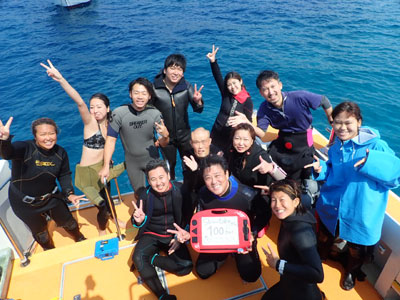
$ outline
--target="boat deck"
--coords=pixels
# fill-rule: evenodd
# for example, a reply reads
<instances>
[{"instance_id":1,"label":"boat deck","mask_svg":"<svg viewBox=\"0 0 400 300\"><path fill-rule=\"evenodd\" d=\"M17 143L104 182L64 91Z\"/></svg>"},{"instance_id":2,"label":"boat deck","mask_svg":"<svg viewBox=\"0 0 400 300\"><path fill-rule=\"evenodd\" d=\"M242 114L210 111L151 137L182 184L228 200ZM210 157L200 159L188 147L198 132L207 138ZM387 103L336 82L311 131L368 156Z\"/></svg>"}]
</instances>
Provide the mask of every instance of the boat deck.
<instances>
[{"instance_id":1,"label":"boat deck","mask_svg":"<svg viewBox=\"0 0 400 300\"><path fill-rule=\"evenodd\" d=\"M7 297L12 299L31 300L59 300L63 299L110 300L118 299L139 300L156 300L157 298L142 284L137 272L130 272L131 258L134 247L134 237L137 231L132 227L122 230L126 236L124 240L119 242L119 254L111 259L103 261L94 257L95 241L116 237L116 229L113 222L109 222L108 235L99 237L96 227L96 217L97 209L90 207L73 212L83 233L89 239L76 244L61 228L57 228L51 220L50 228L57 248L45 252L39 247L35 250L35 254L30 258L31 262L28 267L21 267L19 259L14 260L12 275ZM230 258L215 275L206 280L199 279L194 271L189 275L181 277L161 272L160 275L171 293L177 295L178 299L189 299L193 300L206 298L210 300L232 299L260 299L262 294L271 286L279 280L279 274L274 270L268 267L265 256L261 250L261 246L267 247L268 242L276 251L276 243L280 222L273 216L270 227L265 236L259 239L258 249L262 263L262 277L256 283L244 283L240 278L235 268L234 260ZM319 285L329 300L355 300L364 299L373 300L382 298L368 280L358 282L353 290L347 291L342 290L339 285L343 270L340 264L332 261L325 261L323 265L325 277L324 282ZM128 221L133 211L132 200L134 195L126 193L123 197L123 202L116 206L118 217L124 221ZM400 202L397 196L391 193L388 206L388 210L395 222L400 223ZM314 137L317 148L321 147L326 144L326 139L319 135ZM195 262L197 254L192 250L192 257ZM377 278L368 278L371 282L375 282Z\"/></svg>"},{"instance_id":2,"label":"boat deck","mask_svg":"<svg viewBox=\"0 0 400 300\"><path fill-rule=\"evenodd\" d=\"M20 267L18 259L14 261L12 279L9 287L8 298L27 300L36 300L75 299L74 296L81 295L79 299L104 300L108 299L151 300L157 299L141 282L136 271L133 275L130 271L131 258L134 247L133 239L136 231L133 227L122 231L127 235L125 239L119 243L119 254L111 259L103 261L94 257L95 242L99 240L116 237L116 233L111 233L107 236L99 237L95 225L96 208L88 208L74 212L82 231L89 240L78 243L74 243L72 239L67 236L63 230L51 224L53 237L57 248L44 252L38 247L35 254L30 258L31 262L28 267ZM276 243L279 226L279 221L273 217L270 227L265 236L260 239L258 247L262 263L262 278L255 283L244 283L238 276L233 259L229 258L225 265L212 277L206 280L200 280L194 272L186 276L180 277L166 273L165 281L171 293L177 295L178 299L202 299L206 296L209 300L234 299L260 299L265 290L279 280L279 276L277 272L267 266L266 259L260 247L270 243L276 251ZM355 288L351 291L344 291L339 286L342 270L339 264L329 261L323 264L325 279L320 287L329 299L344 299L349 300L368 299L373 300L382 298L368 281L358 282ZM118 217L124 220L128 220L133 208L131 203L132 195L124 195L123 203L117 206ZM108 231L117 232L114 224L110 221ZM197 254L192 251L192 257L195 262Z\"/></svg>"}]
</instances>

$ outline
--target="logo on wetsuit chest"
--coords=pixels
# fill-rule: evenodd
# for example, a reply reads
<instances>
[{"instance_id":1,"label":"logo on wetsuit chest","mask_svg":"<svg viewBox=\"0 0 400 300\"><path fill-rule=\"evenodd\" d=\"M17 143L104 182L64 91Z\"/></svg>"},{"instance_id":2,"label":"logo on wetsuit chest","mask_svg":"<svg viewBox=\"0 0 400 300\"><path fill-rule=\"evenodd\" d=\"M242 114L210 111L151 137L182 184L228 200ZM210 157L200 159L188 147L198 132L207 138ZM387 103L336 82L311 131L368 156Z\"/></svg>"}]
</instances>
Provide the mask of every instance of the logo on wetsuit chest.
<instances>
[{"instance_id":1,"label":"logo on wetsuit chest","mask_svg":"<svg viewBox=\"0 0 400 300\"><path fill-rule=\"evenodd\" d=\"M56 166L54 162L48 162L37 160L35 162L36 166L43 167L52 167Z\"/></svg>"},{"instance_id":2,"label":"logo on wetsuit chest","mask_svg":"<svg viewBox=\"0 0 400 300\"><path fill-rule=\"evenodd\" d=\"M129 126L131 126L135 129L138 129L143 127L143 125L147 124L147 120L143 120L139 121L129 122Z\"/></svg>"}]
</instances>

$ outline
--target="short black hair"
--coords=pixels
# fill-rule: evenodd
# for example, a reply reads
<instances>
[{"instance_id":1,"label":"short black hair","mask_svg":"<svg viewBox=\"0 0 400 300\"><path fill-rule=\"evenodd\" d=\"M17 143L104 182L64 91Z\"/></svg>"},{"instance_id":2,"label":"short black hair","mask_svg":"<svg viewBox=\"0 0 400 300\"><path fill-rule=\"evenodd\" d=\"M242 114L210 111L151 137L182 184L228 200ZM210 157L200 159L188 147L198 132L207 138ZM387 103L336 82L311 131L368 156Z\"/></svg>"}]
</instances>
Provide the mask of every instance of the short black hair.
<instances>
[{"instance_id":1,"label":"short black hair","mask_svg":"<svg viewBox=\"0 0 400 300\"><path fill-rule=\"evenodd\" d=\"M165 60L164 65L164 69L168 69L167 68L175 65L181 67L184 73L186 69L186 59L184 55L180 54L170 54Z\"/></svg>"},{"instance_id":2,"label":"short black hair","mask_svg":"<svg viewBox=\"0 0 400 300\"><path fill-rule=\"evenodd\" d=\"M261 88L262 81L267 81L273 79L277 80L279 83L280 79L278 73L275 72L271 70L265 70L260 72L256 80L256 84L258 89L262 89Z\"/></svg>"},{"instance_id":3,"label":"short black hair","mask_svg":"<svg viewBox=\"0 0 400 300\"><path fill-rule=\"evenodd\" d=\"M59 133L59 129L57 125L54 120L46 117L44 117L33 121L31 125L32 132L35 137L37 132L36 127L40 125L45 124L53 126L57 134Z\"/></svg>"},{"instance_id":4,"label":"short black hair","mask_svg":"<svg viewBox=\"0 0 400 300\"><path fill-rule=\"evenodd\" d=\"M216 154L210 154L210 155L203 159L203 160L200 167L201 169L201 174L204 174L204 170L214 165L220 165L225 173L227 170L229 173L228 166L228 165L224 157L220 156Z\"/></svg>"},{"instance_id":5,"label":"short black hair","mask_svg":"<svg viewBox=\"0 0 400 300\"><path fill-rule=\"evenodd\" d=\"M146 176L148 177L149 172L159 167L161 167L167 172L165 173L169 173L169 168L167 164L164 160L158 159L152 159L146 164L145 171Z\"/></svg>"},{"instance_id":6,"label":"short black hair","mask_svg":"<svg viewBox=\"0 0 400 300\"><path fill-rule=\"evenodd\" d=\"M301 190L298 183L295 181L291 179L284 179L272 183L269 188L269 192L270 198L274 192L282 192L286 194L293 200L296 198L300 199L299 200L299 205L295 208L296 213L301 215L306 213L307 212L306 208L302 205L301 198Z\"/></svg>"},{"instance_id":7,"label":"short black hair","mask_svg":"<svg viewBox=\"0 0 400 300\"><path fill-rule=\"evenodd\" d=\"M155 91L154 93L153 85L148 79L143 77L140 77L136 79L131 81L129 84L129 94L132 90L134 85L137 84L143 85L146 89L149 94L150 94L151 98L149 101L153 100L155 96Z\"/></svg>"},{"instance_id":8,"label":"short black hair","mask_svg":"<svg viewBox=\"0 0 400 300\"><path fill-rule=\"evenodd\" d=\"M334 120L336 116L343 112L345 112L350 115L356 117L354 118L358 121L362 121L361 109L360 108L355 102L347 101L346 101L339 104L333 109L332 113L332 117Z\"/></svg>"}]
</instances>

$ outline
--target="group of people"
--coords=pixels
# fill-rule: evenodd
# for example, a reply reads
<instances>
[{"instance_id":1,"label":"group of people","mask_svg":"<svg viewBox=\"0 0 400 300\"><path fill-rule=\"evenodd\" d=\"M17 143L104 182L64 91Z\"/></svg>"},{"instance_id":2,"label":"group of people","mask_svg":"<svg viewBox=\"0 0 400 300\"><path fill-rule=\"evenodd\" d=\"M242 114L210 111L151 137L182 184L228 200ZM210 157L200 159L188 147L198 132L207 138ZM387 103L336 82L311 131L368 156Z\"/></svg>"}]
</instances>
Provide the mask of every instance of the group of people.
<instances>
[{"instance_id":1,"label":"group of people","mask_svg":"<svg viewBox=\"0 0 400 300\"><path fill-rule=\"evenodd\" d=\"M155 266L181 276L192 272L193 264L186 243L190 238L189 224L193 214L201 210L220 208L231 208L241 210L249 217L251 232L251 249L233 254L240 277L247 282L255 282L261 274L261 264L257 248L257 239L263 235L273 213L281 222L277 255L268 244L268 249L263 248L268 265L280 273L281 279L263 295L262 299L324 299L324 295L317 286L324 278L321 259L340 259L346 272L341 287L346 290L353 289L356 279L363 280L362 264L371 259L373 246L379 241L389 190L400 185L400 160L380 137L378 131L363 126L360 108L353 102L342 102L333 109L327 97L305 91L282 92L283 85L276 72L268 70L259 73L256 84L264 100L257 113L257 122L252 121L253 103L238 72L229 72L223 79L216 57L219 49L214 46L207 55L213 75L221 94L221 107L211 131L201 127L191 131L187 106L192 106L194 112L201 113L205 104L200 89L185 80L186 59L182 54L172 54L166 58L163 69L151 82L145 78L137 78L129 84L129 95L132 101L111 111L109 99L102 93L92 95L88 107L79 94L50 62L42 65L50 77L56 80L77 105L84 125L84 138L81 161L76 167L75 184L98 209L99 234L104 234L111 211L104 194L109 187L105 182L119 175L126 168L135 196L132 224L138 228L132 270L137 270L145 284L160 299L177 299L168 293L158 278ZM68 157L64 149L56 144L58 129L54 121L45 117L32 122L33 141L11 142L10 131L12 117L4 124L0 120L0 157L12 160L12 176L9 194L10 202L15 214L29 226L36 241L45 249L55 248L46 227L48 215L66 229L76 241L85 240L67 206L67 199L76 205L83 196L76 196L73 189ZM322 161L314 154L311 110L323 108L336 136L330 148L328 161ZM195 264L196 273L202 280L211 277L229 256L225 253L200 253ZM323 181L319 198L314 205L302 200L304 182L309 179ZM120 136L125 154L125 163L113 166L112 157L118 136ZM278 137L265 149L259 145L256 138L266 139L266 131L269 126L279 129ZM183 183L174 182L177 150L183 162ZM56 187L58 179L61 191Z\"/></svg>"}]
</instances>

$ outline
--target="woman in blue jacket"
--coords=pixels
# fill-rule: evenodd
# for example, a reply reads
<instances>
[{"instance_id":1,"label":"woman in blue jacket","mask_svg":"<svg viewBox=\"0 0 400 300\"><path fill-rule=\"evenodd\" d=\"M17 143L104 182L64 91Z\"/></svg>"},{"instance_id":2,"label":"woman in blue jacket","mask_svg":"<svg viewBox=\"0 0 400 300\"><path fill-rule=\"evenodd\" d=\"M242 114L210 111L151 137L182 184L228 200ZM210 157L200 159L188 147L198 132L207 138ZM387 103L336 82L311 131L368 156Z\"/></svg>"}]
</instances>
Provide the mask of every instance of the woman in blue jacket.
<instances>
[{"instance_id":1,"label":"woman in blue jacket","mask_svg":"<svg viewBox=\"0 0 400 300\"><path fill-rule=\"evenodd\" d=\"M347 241L348 251L344 264L345 268L345 275L341 287L347 291L354 287L356 278L362 279L361 265L370 258L374 245L379 241L388 199L389 189L398 187L400 179L400 159L396 157L394 151L381 139L378 131L367 127L361 127L362 118L359 106L352 102L344 102L336 106L332 113L333 121L332 125L336 136L335 140L329 151L329 158L327 162L317 161L312 164L318 180L326 181L321 190L321 194L316 207L321 223L320 232L328 233L328 240L326 236L318 240L325 241L321 248L326 248L332 245L334 236Z\"/></svg>"}]
</instances>

